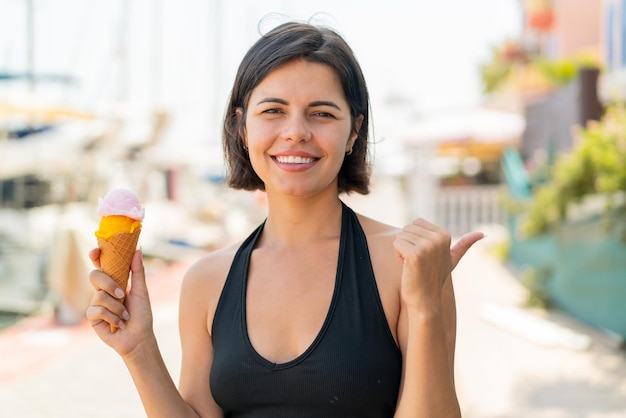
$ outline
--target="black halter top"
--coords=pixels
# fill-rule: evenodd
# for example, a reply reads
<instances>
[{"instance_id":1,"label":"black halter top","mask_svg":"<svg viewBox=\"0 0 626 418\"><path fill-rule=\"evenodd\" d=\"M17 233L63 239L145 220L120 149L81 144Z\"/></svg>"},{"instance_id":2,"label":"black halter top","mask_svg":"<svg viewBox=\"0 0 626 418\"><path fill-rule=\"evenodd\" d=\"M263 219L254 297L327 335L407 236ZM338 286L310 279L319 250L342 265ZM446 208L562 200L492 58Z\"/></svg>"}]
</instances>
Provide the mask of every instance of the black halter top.
<instances>
[{"instance_id":1,"label":"black halter top","mask_svg":"<svg viewBox=\"0 0 626 418\"><path fill-rule=\"evenodd\" d=\"M342 417L392 417L395 410L400 383L402 358L388 325L377 288L365 235L355 213L343 203L342 223L335 285L330 306L321 329L310 347L298 357L286 363L275 364L262 357L253 347L248 337L246 319L246 283L251 254L264 226L264 222L244 241L235 256L219 300L212 326L214 357L210 378L210 386L213 397L223 410L225 417L298 417Z\"/></svg>"}]
</instances>

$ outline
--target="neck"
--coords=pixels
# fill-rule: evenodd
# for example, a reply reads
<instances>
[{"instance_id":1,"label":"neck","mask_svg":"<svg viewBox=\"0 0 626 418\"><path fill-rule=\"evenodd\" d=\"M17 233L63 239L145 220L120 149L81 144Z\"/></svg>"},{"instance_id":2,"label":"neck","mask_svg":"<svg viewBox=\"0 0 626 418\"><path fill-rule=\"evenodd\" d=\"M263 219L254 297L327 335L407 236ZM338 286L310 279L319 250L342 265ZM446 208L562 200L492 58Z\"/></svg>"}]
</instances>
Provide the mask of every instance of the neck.
<instances>
[{"instance_id":1,"label":"neck","mask_svg":"<svg viewBox=\"0 0 626 418\"><path fill-rule=\"evenodd\" d=\"M342 209L341 202L337 195L322 199L291 199L287 201L268 198L268 215L263 234L262 244L278 248L285 246L292 248L299 246L305 246L318 241L339 238L341 229Z\"/></svg>"}]
</instances>

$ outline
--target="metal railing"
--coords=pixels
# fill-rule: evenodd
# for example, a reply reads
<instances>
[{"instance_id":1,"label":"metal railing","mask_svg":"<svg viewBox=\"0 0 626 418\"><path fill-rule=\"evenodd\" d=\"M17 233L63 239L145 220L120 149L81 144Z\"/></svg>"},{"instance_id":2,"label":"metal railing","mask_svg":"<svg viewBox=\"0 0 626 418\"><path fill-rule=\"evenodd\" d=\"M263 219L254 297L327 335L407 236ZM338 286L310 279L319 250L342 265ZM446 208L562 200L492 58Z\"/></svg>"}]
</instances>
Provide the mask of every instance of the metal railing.
<instances>
[{"instance_id":1,"label":"metal railing","mask_svg":"<svg viewBox=\"0 0 626 418\"><path fill-rule=\"evenodd\" d=\"M449 230L452 236L459 236L472 230L478 225L485 224L504 224L506 220L506 212L500 202L503 185L481 185L479 186L467 186L439 187L436 192L434 200L436 223Z\"/></svg>"}]
</instances>

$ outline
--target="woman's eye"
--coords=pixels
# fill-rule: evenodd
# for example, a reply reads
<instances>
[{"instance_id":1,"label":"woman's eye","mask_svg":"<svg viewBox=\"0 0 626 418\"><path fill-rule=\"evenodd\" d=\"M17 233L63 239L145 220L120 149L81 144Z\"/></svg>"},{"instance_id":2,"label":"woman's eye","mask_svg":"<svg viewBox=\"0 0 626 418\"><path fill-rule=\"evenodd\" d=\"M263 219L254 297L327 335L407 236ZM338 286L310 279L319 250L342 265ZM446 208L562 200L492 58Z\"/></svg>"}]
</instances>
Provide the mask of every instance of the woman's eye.
<instances>
[{"instance_id":1,"label":"woman's eye","mask_svg":"<svg viewBox=\"0 0 626 418\"><path fill-rule=\"evenodd\" d=\"M334 115L328 112L320 111L318 112L316 112L315 115L320 117L327 118L334 118Z\"/></svg>"},{"instance_id":2,"label":"woman's eye","mask_svg":"<svg viewBox=\"0 0 626 418\"><path fill-rule=\"evenodd\" d=\"M276 108L270 108L272 109L267 109L262 112L262 113L271 114L276 114L281 112L281 110Z\"/></svg>"}]
</instances>

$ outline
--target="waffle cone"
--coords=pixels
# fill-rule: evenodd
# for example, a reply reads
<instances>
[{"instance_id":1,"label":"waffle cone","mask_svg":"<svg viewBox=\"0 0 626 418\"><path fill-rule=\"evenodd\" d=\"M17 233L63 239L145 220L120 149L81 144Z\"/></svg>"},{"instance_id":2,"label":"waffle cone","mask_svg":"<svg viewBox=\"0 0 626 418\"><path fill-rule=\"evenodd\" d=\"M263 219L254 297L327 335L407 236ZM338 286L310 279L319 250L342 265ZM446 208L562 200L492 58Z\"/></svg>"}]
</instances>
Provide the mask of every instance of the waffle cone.
<instances>
[{"instance_id":1,"label":"waffle cone","mask_svg":"<svg viewBox=\"0 0 626 418\"><path fill-rule=\"evenodd\" d=\"M114 279L122 289L126 292L130 271L130 267L136 248L141 229L139 228L132 233L124 232L118 233L107 239L102 238L98 238L98 246L100 250L100 263L102 271ZM114 333L114 326L110 328ZM124 297L119 300L123 301Z\"/></svg>"}]
</instances>

